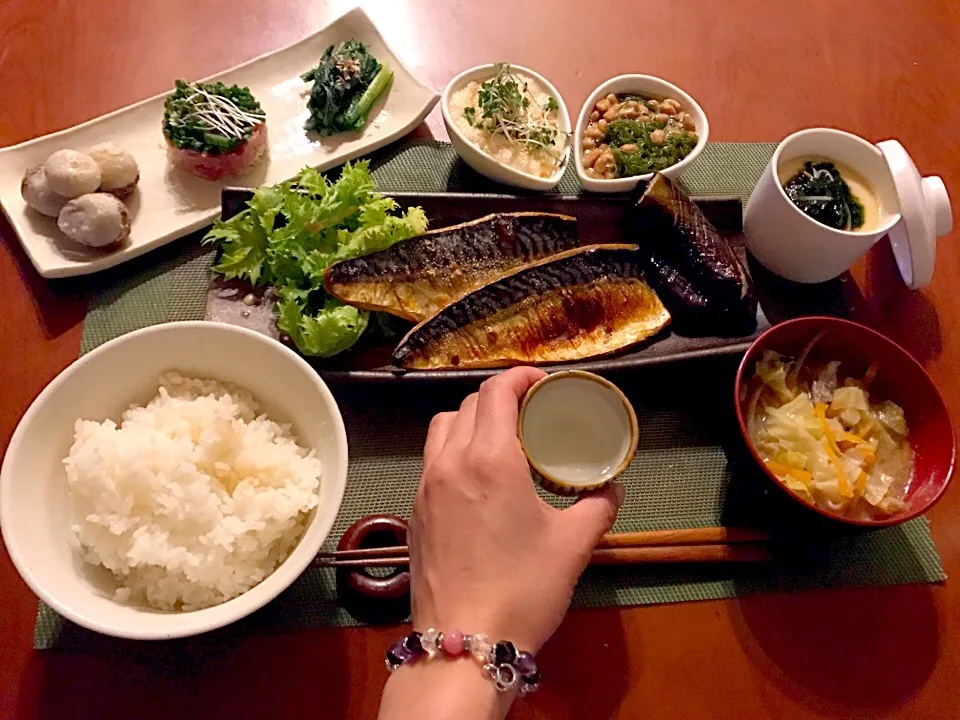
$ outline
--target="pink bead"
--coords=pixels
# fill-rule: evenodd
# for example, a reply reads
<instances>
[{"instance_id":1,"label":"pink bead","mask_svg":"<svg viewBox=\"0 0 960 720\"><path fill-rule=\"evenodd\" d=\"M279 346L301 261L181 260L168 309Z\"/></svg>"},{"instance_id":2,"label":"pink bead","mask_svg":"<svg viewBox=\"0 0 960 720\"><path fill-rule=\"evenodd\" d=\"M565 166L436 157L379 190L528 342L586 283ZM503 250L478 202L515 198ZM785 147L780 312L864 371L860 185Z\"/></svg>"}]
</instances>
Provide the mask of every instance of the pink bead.
<instances>
[{"instance_id":1,"label":"pink bead","mask_svg":"<svg viewBox=\"0 0 960 720\"><path fill-rule=\"evenodd\" d=\"M444 633L441 643L441 647L444 653L452 657L456 657L460 655L464 652L464 634L458 631L453 631L448 633Z\"/></svg>"}]
</instances>

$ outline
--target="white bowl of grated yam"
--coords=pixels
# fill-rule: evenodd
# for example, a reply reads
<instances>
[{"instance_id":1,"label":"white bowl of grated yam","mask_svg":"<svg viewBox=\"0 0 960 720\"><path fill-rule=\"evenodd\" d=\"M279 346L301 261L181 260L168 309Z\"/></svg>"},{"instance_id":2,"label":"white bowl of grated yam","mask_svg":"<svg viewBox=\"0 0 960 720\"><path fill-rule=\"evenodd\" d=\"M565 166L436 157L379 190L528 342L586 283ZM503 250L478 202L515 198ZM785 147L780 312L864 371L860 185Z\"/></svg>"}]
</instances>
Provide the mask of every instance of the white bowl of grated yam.
<instances>
[{"instance_id":1,"label":"white bowl of grated yam","mask_svg":"<svg viewBox=\"0 0 960 720\"><path fill-rule=\"evenodd\" d=\"M332 394L313 369L295 353L270 338L242 328L210 322L182 322L154 326L122 336L88 353L57 376L32 403L14 432L0 471L0 525L10 558L29 587L59 614L88 629L127 639L165 639L194 635L232 623L267 604L301 575L324 543L338 512L346 485L347 443L343 421Z\"/></svg>"}]
</instances>

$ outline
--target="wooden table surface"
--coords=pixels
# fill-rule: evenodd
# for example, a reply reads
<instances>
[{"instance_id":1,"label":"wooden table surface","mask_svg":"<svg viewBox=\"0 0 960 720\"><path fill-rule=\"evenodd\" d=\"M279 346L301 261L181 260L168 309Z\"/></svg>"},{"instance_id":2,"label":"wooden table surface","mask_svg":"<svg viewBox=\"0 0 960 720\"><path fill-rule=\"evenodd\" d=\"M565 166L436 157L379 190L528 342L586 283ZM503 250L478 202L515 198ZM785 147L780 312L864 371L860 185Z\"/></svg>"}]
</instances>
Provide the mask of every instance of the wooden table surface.
<instances>
[{"instance_id":1,"label":"wooden table surface","mask_svg":"<svg viewBox=\"0 0 960 720\"><path fill-rule=\"evenodd\" d=\"M896 136L909 149L923 173L939 173L960 203L960 146L951 135L960 122L960 59L954 44L960 30L960 4L949 0L910 3L899 0L810 0L800 3L755 0L615 1L592 3L569 0L384 0L364 5L388 41L418 76L438 89L466 66L503 59L535 68L556 83L573 113L599 81L623 72L644 72L671 79L696 97L711 118L711 140L776 141L800 127L832 125L877 141ZM929 517L950 581L944 585L814 592L654 607L573 612L543 653L544 689L514 709L515 718L960 718L960 487L955 486ZM36 601L2 551L0 560L0 716L7 718L167 718L176 717L364 718L374 717L384 676L382 652L397 630L325 629L251 638L203 653L56 653L31 650ZM175 77L202 77L296 41L320 28L354 3L310 0L6 0L0 4L0 146L13 144L72 125L168 89ZM0 448L5 448L18 419L43 386L78 355L85 300L50 286L34 272L8 226L0 224ZM940 241L935 282L921 293L909 293L898 280L890 251L882 243L856 270L876 324L915 354L937 381L955 418L960 416L960 295L954 289L960 261L956 232ZM444 137L438 111L427 122L436 137Z\"/></svg>"}]
</instances>

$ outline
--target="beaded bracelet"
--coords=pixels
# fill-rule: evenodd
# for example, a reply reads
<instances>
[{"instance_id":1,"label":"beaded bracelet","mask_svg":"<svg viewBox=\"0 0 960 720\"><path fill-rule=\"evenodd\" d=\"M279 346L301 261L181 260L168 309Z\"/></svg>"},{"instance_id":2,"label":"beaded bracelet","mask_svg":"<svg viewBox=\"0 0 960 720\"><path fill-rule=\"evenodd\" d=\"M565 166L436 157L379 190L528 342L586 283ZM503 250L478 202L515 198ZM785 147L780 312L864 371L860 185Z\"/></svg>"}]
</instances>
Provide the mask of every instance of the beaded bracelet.
<instances>
[{"instance_id":1,"label":"beaded bracelet","mask_svg":"<svg viewBox=\"0 0 960 720\"><path fill-rule=\"evenodd\" d=\"M386 654L386 667L391 673L404 664L411 664L426 657L432 658L441 654L453 659L467 652L477 660L500 692L506 692L517 689L521 696L538 689L541 677L532 654L528 652L518 652L512 642L502 641L492 644L485 634L465 634L455 631L446 634L431 628L422 633L414 632L395 643Z\"/></svg>"}]
</instances>

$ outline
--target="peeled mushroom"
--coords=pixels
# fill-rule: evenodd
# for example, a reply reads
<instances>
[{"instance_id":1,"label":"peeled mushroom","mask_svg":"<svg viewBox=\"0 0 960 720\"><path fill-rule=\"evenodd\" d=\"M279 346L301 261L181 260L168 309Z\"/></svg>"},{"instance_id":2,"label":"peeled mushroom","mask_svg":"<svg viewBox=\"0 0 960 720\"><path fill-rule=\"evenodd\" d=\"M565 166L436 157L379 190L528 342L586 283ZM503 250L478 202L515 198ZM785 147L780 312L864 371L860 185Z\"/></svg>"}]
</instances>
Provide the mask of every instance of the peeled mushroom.
<instances>
[{"instance_id":1,"label":"peeled mushroom","mask_svg":"<svg viewBox=\"0 0 960 720\"><path fill-rule=\"evenodd\" d=\"M99 188L101 181L101 174L97 163L88 155L73 150L65 149L54 152L49 156L43 166L47 182L51 190L67 198L75 198L84 194L94 192Z\"/></svg>"},{"instance_id":2,"label":"peeled mushroom","mask_svg":"<svg viewBox=\"0 0 960 720\"><path fill-rule=\"evenodd\" d=\"M132 154L112 142L107 142L94 146L88 153L98 166L101 174L100 190L111 194L121 199L131 194L136 186L139 179L139 169L136 161Z\"/></svg>"},{"instance_id":3,"label":"peeled mushroom","mask_svg":"<svg viewBox=\"0 0 960 720\"><path fill-rule=\"evenodd\" d=\"M21 195L29 207L42 214L56 218L68 199L52 191L47 182L43 166L37 165L26 170L21 185Z\"/></svg>"},{"instance_id":4,"label":"peeled mushroom","mask_svg":"<svg viewBox=\"0 0 960 720\"><path fill-rule=\"evenodd\" d=\"M65 204L58 217L58 226L65 235L79 243L92 247L101 247L120 242L128 236L130 231L129 215L126 206L114 196L106 193L90 193L71 200Z\"/></svg>"}]
</instances>

